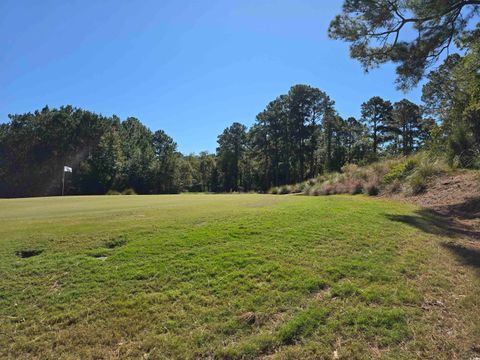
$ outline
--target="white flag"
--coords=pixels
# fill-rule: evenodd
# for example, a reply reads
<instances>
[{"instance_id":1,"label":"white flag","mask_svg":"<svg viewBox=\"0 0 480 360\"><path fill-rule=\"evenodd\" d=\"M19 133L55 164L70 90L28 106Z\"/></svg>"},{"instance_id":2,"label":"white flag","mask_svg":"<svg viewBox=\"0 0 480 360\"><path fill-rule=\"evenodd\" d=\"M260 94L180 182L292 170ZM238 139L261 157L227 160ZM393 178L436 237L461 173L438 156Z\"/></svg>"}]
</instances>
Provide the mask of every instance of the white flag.
<instances>
[{"instance_id":1,"label":"white flag","mask_svg":"<svg viewBox=\"0 0 480 360\"><path fill-rule=\"evenodd\" d=\"M64 172L70 172L71 173L72 172L72 168L67 166L64 166Z\"/></svg>"}]
</instances>

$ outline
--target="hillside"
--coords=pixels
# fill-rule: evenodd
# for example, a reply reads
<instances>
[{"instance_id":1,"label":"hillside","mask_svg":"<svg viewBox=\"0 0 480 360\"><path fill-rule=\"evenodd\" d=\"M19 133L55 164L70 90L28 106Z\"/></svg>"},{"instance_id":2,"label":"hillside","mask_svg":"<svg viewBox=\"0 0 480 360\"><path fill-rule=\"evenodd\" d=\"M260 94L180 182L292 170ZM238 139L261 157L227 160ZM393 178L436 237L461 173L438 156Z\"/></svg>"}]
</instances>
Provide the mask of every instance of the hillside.
<instances>
[{"instance_id":1,"label":"hillside","mask_svg":"<svg viewBox=\"0 0 480 360\"><path fill-rule=\"evenodd\" d=\"M302 183L269 189L272 194L297 194L314 196L340 194L346 193L354 195L363 193L372 196L380 196L414 203L425 209L429 209L439 215L453 218L465 226L477 226L480 213L480 170L452 169L441 159L430 158L427 154L422 153L408 157L403 157L381 161L367 166L348 165L342 168L342 172L325 174Z\"/></svg>"},{"instance_id":2,"label":"hillside","mask_svg":"<svg viewBox=\"0 0 480 360\"><path fill-rule=\"evenodd\" d=\"M423 207L434 210L440 214L447 216L452 216L465 221L465 225L474 225L477 221L480 214L480 173L476 171L461 170L441 175L431 179L425 191L419 194L407 198L409 200Z\"/></svg>"},{"instance_id":3,"label":"hillside","mask_svg":"<svg viewBox=\"0 0 480 360\"><path fill-rule=\"evenodd\" d=\"M462 245L463 234L446 229L438 216L425 213L416 205L384 198L345 195L327 197L252 195L182 195L77 197L0 200L0 350L0 357L7 359L29 358L144 359L207 359L300 358L304 359L431 358L473 358L480 351L479 268Z\"/></svg>"}]
</instances>

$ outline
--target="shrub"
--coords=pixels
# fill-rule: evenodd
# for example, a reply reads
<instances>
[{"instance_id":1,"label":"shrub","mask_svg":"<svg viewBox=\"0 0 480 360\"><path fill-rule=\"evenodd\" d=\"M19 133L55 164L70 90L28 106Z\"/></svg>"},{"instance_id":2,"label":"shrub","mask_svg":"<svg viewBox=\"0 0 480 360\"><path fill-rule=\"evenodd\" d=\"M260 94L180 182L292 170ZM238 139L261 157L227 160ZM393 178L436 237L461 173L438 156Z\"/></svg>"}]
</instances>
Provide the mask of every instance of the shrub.
<instances>
[{"instance_id":1,"label":"shrub","mask_svg":"<svg viewBox=\"0 0 480 360\"><path fill-rule=\"evenodd\" d=\"M420 173L416 172L410 176L408 181L409 191L408 190L409 195L416 195L420 193L424 192L427 186L427 180L429 180Z\"/></svg>"},{"instance_id":2,"label":"shrub","mask_svg":"<svg viewBox=\"0 0 480 360\"><path fill-rule=\"evenodd\" d=\"M364 181L368 180L368 174L366 169L365 168L361 168L357 166L353 167L354 166L350 166L348 174L349 178L359 180Z\"/></svg>"},{"instance_id":3,"label":"shrub","mask_svg":"<svg viewBox=\"0 0 480 360\"><path fill-rule=\"evenodd\" d=\"M270 194L274 194L274 195L278 194L279 190L278 187L274 187L270 189L269 192Z\"/></svg>"},{"instance_id":4,"label":"shrub","mask_svg":"<svg viewBox=\"0 0 480 360\"><path fill-rule=\"evenodd\" d=\"M292 192L292 186L288 185L284 185L280 187L278 194L288 194Z\"/></svg>"},{"instance_id":5,"label":"shrub","mask_svg":"<svg viewBox=\"0 0 480 360\"><path fill-rule=\"evenodd\" d=\"M447 155L452 166L468 168L473 166L477 162L476 158L476 143L474 135L472 131L467 124L461 122L456 126L454 127L452 132L448 139Z\"/></svg>"},{"instance_id":6,"label":"shrub","mask_svg":"<svg viewBox=\"0 0 480 360\"><path fill-rule=\"evenodd\" d=\"M333 183L340 183L346 180L347 176L345 174L337 173L333 173L330 178L330 182Z\"/></svg>"},{"instance_id":7,"label":"shrub","mask_svg":"<svg viewBox=\"0 0 480 360\"><path fill-rule=\"evenodd\" d=\"M415 170L408 178L409 195L415 195L420 193L426 190L429 180L433 177L448 171L449 169L447 164L443 161L438 159L434 161L428 157L423 157Z\"/></svg>"},{"instance_id":8,"label":"shrub","mask_svg":"<svg viewBox=\"0 0 480 360\"><path fill-rule=\"evenodd\" d=\"M401 163L394 166L384 175L383 179L383 183L388 184L397 179L403 179L409 175L410 175L417 165L417 161L415 159L411 158Z\"/></svg>"},{"instance_id":9,"label":"shrub","mask_svg":"<svg viewBox=\"0 0 480 360\"><path fill-rule=\"evenodd\" d=\"M439 159L432 161L432 159L424 159L420 164L416 172L420 173L423 176L427 178L434 176L439 175L448 171L449 171L449 168L447 164L443 161Z\"/></svg>"},{"instance_id":10,"label":"shrub","mask_svg":"<svg viewBox=\"0 0 480 360\"><path fill-rule=\"evenodd\" d=\"M342 172L346 174L353 174L359 171L359 166L355 164L345 164L341 169Z\"/></svg>"},{"instance_id":11,"label":"shrub","mask_svg":"<svg viewBox=\"0 0 480 360\"><path fill-rule=\"evenodd\" d=\"M296 184L291 187L291 193L300 193L305 191L306 185L305 183L298 183L300 184Z\"/></svg>"},{"instance_id":12,"label":"shrub","mask_svg":"<svg viewBox=\"0 0 480 360\"><path fill-rule=\"evenodd\" d=\"M309 187L310 189L310 185L306 182L304 182L300 184L300 188L301 192L305 192L308 191Z\"/></svg>"},{"instance_id":13,"label":"shrub","mask_svg":"<svg viewBox=\"0 0 480 360\"><path fill-rule=\"evenodd\" d=\"M127 188L129 189L124 189L126 190L122 191L122 195L137 195L134 189L132 188Z\"/></svg>"},{"instance_id":14,"label":"shrub","mask_svg":"<svg viewBox=\"0 0 480 360\"><path fill-rule=\"evenodd\" d=\"M348 192L353 195L360 194L363 192L363 186L361 182L359 181L354 180L350 180L349 185L348 184L349 191Z\"/></svg>"},{"instance_id":15,"label":"shrub","mask_svg":"<svg viewBox=\"0 0 480 360\"><path fill-rule=\"evenodd\" d=\"M350 179L363 180L367 180L368 178L368 172L366 167L361 167L355 164L348 164L342 167L342 171L346 176L346 177Z\"/></svg>"},{"instance_id":16,"label":"shrub","mask_svg":"<svg viewBox=\"0 0 480 360\"><path fill-rule=\"evenodd\" d=\"M369 195L370 196L375 196L379 194L379 189L376 182L375 181L371 181L365 184L365 193Z\"/></svg>"},{"instance_id":17,"label":"shrub","mask_svg":"<svg viewBox=\"0 0 480 360\"><path fill-rule=\"evenodd\" d=\"M319 189L320 196L321 195L328 195L335 194L335 186L331 183L328 181L326 181L322 183Z\"/></svg>"},{"instance_id":18,"label":"shrub","mask_svg":"<svg viewBox=\"0 0 480 360\"><path fill-rule=\"evenodd\" d=\"M370 172L368 173L372 174L372 173L383 178L383 177L389 170L389 166L388 162L379 162L371 165Z\"/></svg>"},{"instance_id":19,"label":"shrub","mask_svg":"<svg viewBox=\"0 0 480 360\"><path fill-rule=\"evenodd\" d=\"M119 191L115 190L111 190L113 189L109 190L108 190L106 194L107 195L121 195L121 193Z\"/></svg>"},{"instance_id":20,"label":"shrub","mask_svg":"<svg viewBox=\"0 0 480 360\"><path fill-rule=\"evenodd\" d=\"M386 186L385 191L389 193L399 193L402 189L402 182L400 179L396 179L394 180Z\"/></svg>"},{"instance_id":21,"label":"shrub","mask_svg":"<svg viewBox=\"0 0 480 360\"><path fill-rule=\"evenodd\" d=\"M338 182L333 185L333 188L332 193L335 194L344 194L348 192L348 189L347 184L346 184L343 182Z\"/></svg>"}]
</instances>

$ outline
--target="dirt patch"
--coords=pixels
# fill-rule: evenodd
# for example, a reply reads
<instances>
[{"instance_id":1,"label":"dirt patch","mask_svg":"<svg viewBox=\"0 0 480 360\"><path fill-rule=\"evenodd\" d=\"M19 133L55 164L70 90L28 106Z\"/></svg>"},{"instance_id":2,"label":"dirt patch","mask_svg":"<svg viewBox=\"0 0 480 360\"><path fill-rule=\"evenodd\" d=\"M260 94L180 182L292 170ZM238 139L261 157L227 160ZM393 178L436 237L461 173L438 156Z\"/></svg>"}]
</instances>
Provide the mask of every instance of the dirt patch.
<instances>
[{"instance_id":1,"label":"dirt patch","mask_svg":"<svg viewBox=\"0 0 480 360\"><path fill-rule=\"evenodd\" d=\"M412 201L425 208L432 209L445 216L452 216L465 219L476 219L480 217L480 173L475 171L465 171L457 173L444 175L434 179L428 187L425 193L408 198Z\"/></svg>"},{"instance_id":2,"label":"dirt patch","mask_svg":"<svg viewBox=\"0 0 480 360\"><path fill-rule=\"evenodd\" d=\"M328 286L327 286L322 289L314 294L314 298L317 300L323 300L331 297L331 288Z\"/></svg>"},{"instance_id":3,"label":"dirt patch","mask_svg":"<svg viewBox=\"0 0 480 360\"><path fill-rule=\"evenodd\" d=\"M480 171L461 171L440 176L432 180L424 193L414 196L404 197L398 194L392 196L393 198L400 199L415 203L424 209L418 212L427 222L433 222L434 227L439 230L447 232L451 235L458 236L472 240L472 245L480 247Z\"/></svg>"},{"instance_id":4,"label":"dirt patch","mask_svg":"<svg viewBox=\"0 0 480 360\"><path fill-rule=\"evenodd\" d=\"M256 320L256 314L253 312L247 312L245 313L240 315L239 320L243 323L250 325L251 325L255 324Z\"/></svg>"},{"instance_id":5,"label":"dirt patch","mask_svg":"<svg viewBox=\"0 0 480 360\"><path fill-rule=\"evenodd\" d=\"M15 252L15 255L21 258L28 258L33 257L39 255L44 251L42 250L34 249L30 249L28 250L20 250Z\"/></svg>"}]
</instances>

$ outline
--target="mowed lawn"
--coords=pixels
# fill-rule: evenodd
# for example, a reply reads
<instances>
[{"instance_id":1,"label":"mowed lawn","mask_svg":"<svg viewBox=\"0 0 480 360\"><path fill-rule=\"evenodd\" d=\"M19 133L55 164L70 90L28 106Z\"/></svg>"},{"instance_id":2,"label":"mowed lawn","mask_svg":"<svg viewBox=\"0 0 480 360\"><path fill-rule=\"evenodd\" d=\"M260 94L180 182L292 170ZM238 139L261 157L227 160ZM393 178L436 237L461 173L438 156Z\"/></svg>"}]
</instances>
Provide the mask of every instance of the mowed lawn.
<instances>
[{"instance_id":1,"label":"mowed lawn","mask_svg":"<svg viewBox=\"0 0 480 360\"><path fill-rule=\"evenodd\" d=\"M260 358L277 359L471 358L480 344L479 269L462 259L461 253L452 250L459 239L443 232L420 214L415 206L389 200L355 196L312 197L253 195L190 195L77 197L0 200L0 359L202 359Z\"/></svg>"}]
</instances>

